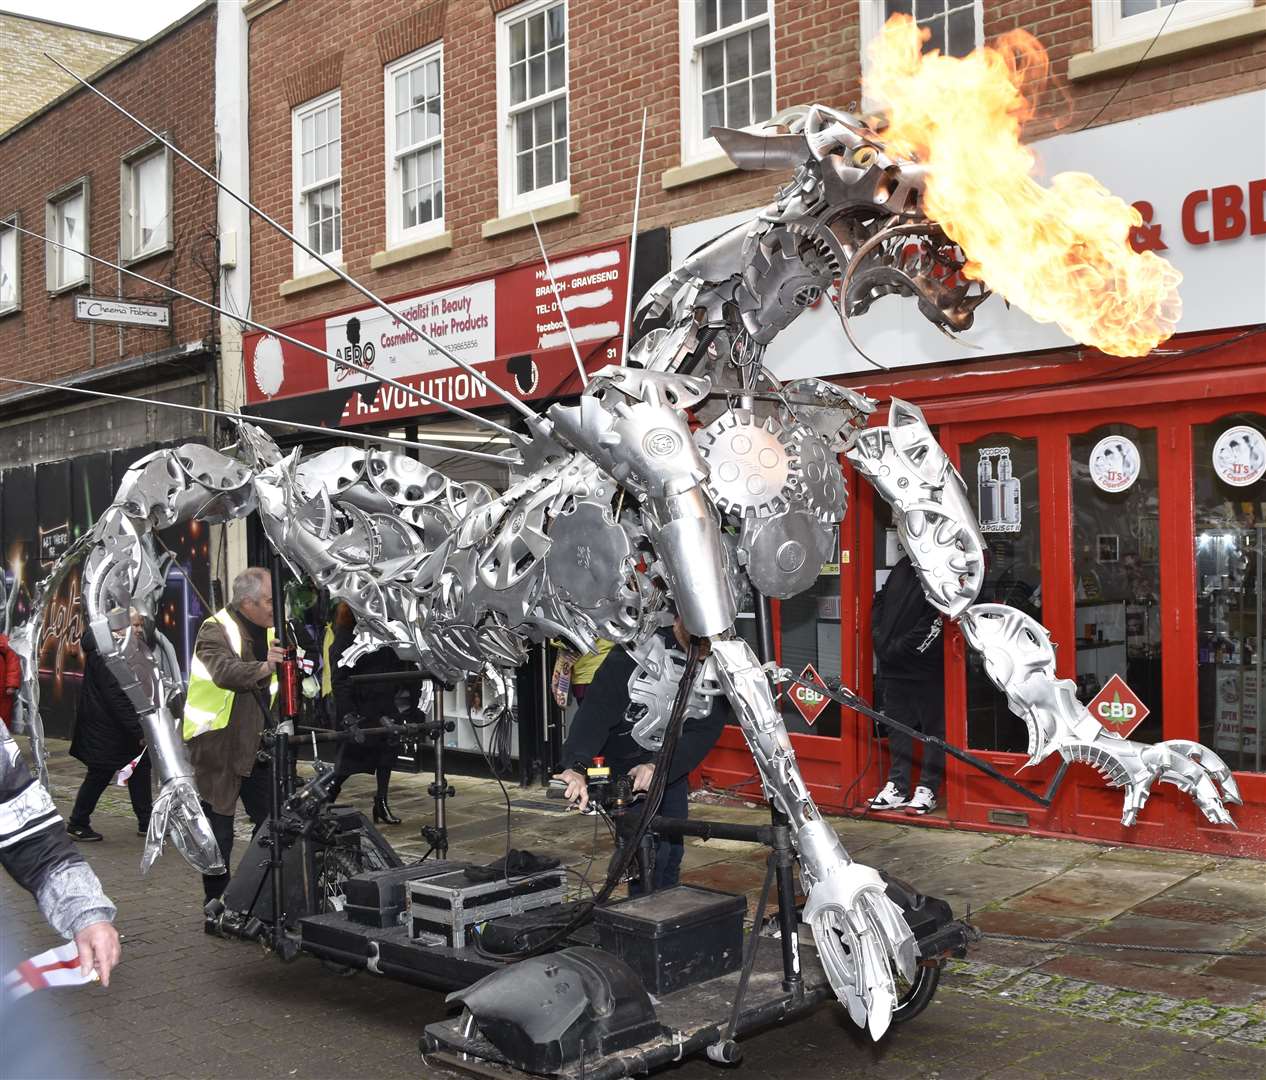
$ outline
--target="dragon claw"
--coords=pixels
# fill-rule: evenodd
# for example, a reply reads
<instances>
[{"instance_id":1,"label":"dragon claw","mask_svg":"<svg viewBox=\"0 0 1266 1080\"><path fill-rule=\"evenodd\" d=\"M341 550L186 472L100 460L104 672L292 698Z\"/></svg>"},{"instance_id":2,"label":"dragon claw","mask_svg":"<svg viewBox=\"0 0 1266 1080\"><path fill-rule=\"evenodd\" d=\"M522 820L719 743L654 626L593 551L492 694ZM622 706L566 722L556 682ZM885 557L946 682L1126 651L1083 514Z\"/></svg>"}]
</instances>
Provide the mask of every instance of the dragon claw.
<instances>
[{"instance_id":1,"label":"dragon claw","mask_svg":"<svg viewBox=\"0 0 1266 1080\"><path fill-rule=\"evenodd\" d=\"M866 1028L876 1042L888 1029L899 1000L894 969L908 981L914 980L919 948L900 910L887 896L883 880L875 869L856 863L842 863L832 868L828 875L812 884L804 910L805 921L810 924L823 966L837 996L857 1026Z\"/></svg>"},{"instance_id":2,"label":"dragon claw","mask_svg":"<svg viewBox=\"0 0 1266 1080\"><path fill-rule=\"evenodd\" d=\"M215 875L225 873L226 867L193 783L189 777L175 777L166 782L154 804L150 819L141 865L142 874L146 873L162 853L165 837L170 837L173 845L192 867L204 874Z\"/></svg>"}]
</instances>

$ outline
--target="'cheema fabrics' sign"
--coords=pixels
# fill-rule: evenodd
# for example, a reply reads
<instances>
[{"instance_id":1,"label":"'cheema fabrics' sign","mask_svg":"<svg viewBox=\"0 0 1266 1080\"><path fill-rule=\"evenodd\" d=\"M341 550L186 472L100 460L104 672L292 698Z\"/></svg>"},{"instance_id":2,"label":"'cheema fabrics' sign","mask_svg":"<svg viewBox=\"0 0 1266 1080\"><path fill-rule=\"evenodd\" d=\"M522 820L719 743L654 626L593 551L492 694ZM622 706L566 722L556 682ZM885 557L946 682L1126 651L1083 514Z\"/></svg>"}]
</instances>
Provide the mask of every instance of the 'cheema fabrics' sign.
<instances>
[{"instance_id":1,"label":"'cheema fabrics' sign","mask_svg":"<svg viewBox=\"0 0 1266 1080\"><path fill-rule=\"evenodd\" d=\"M143 303L126 300L88 296L75 296L74 317L80 321L108 323L155 329L168 329L171 324L171 305L159 303Z\"/></svg>"}]
</instances>

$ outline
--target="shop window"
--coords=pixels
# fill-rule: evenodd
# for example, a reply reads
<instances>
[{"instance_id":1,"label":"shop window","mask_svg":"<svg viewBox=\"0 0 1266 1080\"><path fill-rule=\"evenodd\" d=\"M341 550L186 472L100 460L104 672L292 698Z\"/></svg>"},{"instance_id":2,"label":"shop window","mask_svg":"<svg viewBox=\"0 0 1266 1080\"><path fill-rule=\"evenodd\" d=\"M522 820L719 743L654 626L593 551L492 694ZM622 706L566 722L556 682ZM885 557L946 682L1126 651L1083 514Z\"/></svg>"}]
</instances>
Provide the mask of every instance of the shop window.
<instances>
[{"instance_id":1,"label":"shop window","mask_svg":"<svg viewBox=\"0 0 1266 1080\"><path fill-rule=\"evenodd\" d=\"M1039 496L1037 440L994 433L962 448L962 473L986 542L987 569L978 602L1006 604L1042 621L1042 598L1040 560L1041 506ZM980 750L1023 752L1027 749L1027 731L1024 721L1010 712L1005 698L989 680L980 657L971 647L966 648L968 744Z\"/></svg>"},{"instance_id":2,"label":"shop window","mask_svg":"<svg viewBox=\"0 0 1266 1080\"><path fill-rule=\"evenodd\" d=\"M1071 439L1072 523L1075 590L1075 628L1078 698L1088 705L1115 674L1120 677L1149 710L1130 736L1147 743L1163 738L1160 595L1159 510L1156 432L1113 423ZM1111 731L1115 721L1098 717ZM1131 718L1123 715L1120 722L1129 726Z\"/></svg>"},{"instance_id":3,"label":"shop window","mask_svg":"<svg viewBox=\"0 0 1266 1080\"><path fill-rule=\"evenodd\" d=\"M16 230L8 226L19 224L18 215L14 214L0 222L0 315L18 310L21 306L21 275L20 256L21 252L20 235Z\"/></svg>"},{"instance_id":4,"label":"shop window","mask_svg":"<svg viewBox=\"0 0 1266 1080\"><path fill-rule=\"evenodd\" d=\"M51 196L46 205L46 235L62 246L47 245L46 264L46 284L49 292L59 292L88 282L88 261L84 257L88 242L89 183L86 177L70 185Z\"/></svg>"},{"instance_id":5,"label":"shop window","mask_svg":"<svg viewBox=\"0 0 1266 1080\"><path fill-rule=\"evenodd\" d=\"M386 77L388 193L389 245L397 246L444 230L444 189L442 88L442 57L440 48L435 46L413 55L388 68Z\"/></svg>"},{"instance_id":6,"label":"shop window","mask_svg":"<svg viewBox=\"0 0 1266 1080\"><path fill-rule=\"evenodd\" d=\"M689 161L720 155L720 149L709 133L713 127L750 128L771 119L774 107L773 20L770 0L698 0L680 6L681 72L683 135L682 160Z\"/></svg>"},{"instance_id":7,"label":"shop window","mask_svg":"<svg viewBox=\"0 0 1266 1080\"><path fill-rule=\"evenodd\" d=\"M517 6L497 19L499 143L500 150L501 208L503 215L554 202L570 195L569 170L567 40L567 7L565 2L535 2Z\"/></svg>"},{"instance_id":8,"label":"shop window","mask_svg":"<svg viewBox=\"0 0 1266 1080\"><path fill-rule=\"evenodd\" d=\"M1255 0L1099 0L1092 4L1094 42L1096 49L1153 39L1162 34L1205 22L1252 7Z\"/></svg>"},{"instance_id":9,"label":"shop window","mask_svg":"<svg viewBox=\"0 0 1266 1080\"><path fill-rule=\"evenodd\" d=\"M1244 412L1193 428L1194 527L1195 531L1200 741L1213 748L1233 770L1262 772L1266 752L1260 732L1264 700L1262 643L1265 624L1263 586L1266 566L1266 416Z\"/></svg>"},{"instance_id":10,"label":"shop window","mask_svg":"<svg viewBox=\"0 0 1266 1080\"><path fill-rule=\"evenodd\" d=\"M159 144L149 146L123 160L121 171L121 251L124 262L134 262L171 248L170 205L170 150Z\"/></svg>"},{"instance_id":11,"label":"shop window","mask_svg":"<svg viewBox=\"0 0 1266 1080\"><path fill-rule=\"evenodd\" d=\"M293 176L295 232L309 248L335 263L341 262L341 96L336 92L322 97L295 110L292 116L292 132L294 152ZM320 269L321 264L301 249L295 248L295 274L309 273Z\"/></svg>"}]
</instances>

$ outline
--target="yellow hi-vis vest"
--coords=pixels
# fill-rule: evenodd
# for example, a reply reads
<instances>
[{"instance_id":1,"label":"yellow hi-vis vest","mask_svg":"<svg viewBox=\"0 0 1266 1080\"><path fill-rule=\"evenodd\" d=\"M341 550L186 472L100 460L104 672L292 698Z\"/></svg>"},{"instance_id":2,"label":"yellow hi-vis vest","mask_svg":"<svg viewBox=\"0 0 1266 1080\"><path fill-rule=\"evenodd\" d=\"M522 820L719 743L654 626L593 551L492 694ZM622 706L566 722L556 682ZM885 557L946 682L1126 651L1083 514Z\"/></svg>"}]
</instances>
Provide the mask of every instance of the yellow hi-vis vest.
<instances>
[{"instance_id":1,"label":"yellow hi-vis vest","mask_svg":"<svg viewBox=\"0 0 1266 1080\"><path fill-rule=\"evenodd\" d=\"M215 684L209 671L195 651L190 663L190 675L184 712L182 735L184 740L188 741L206 732L223 729L228 725L236 692L221 688ZM207 620L219 623L223 628L231 648L240 659L243 651L241 629L226 607L217 612ZM275 698L279 681L274 673L270 683L270 695ZM275 638L275 630L270 626L267 630L267 641L271 645Z\"/></svg>"}]
</instances>

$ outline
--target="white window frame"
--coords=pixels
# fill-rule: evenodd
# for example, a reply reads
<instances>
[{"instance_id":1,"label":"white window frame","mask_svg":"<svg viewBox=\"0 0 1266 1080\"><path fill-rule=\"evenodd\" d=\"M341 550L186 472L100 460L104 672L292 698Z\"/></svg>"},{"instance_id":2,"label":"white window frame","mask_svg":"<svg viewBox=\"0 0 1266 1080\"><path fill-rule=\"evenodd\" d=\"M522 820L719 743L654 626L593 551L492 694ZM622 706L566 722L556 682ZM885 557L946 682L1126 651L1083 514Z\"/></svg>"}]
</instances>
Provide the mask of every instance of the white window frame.
<instances>
[{"instance_id":1,"label":"white window frame","mask_svg":"<svg viewBox=\"0 0 1266 1080\"><path fill-rule=\"evenodd\" d=\"M562 97L567 107L567 179L525 194L516 193L516 169L513 118L511 114L510 59L510 28L511 24L554 6L559 0L528 0L497 15L496 22L496 60L497 82L499 213L502 217L562 201L571 196L572 109L570 95L571 38L568 0L563 1L565 63L561 90L549 91L527 104L516 106L516 112L532 108Z\"/></svg>"},{"instance_id":2,"label":"white window frame","mask_svg":"<svg viewBox=\"0 0 1266 1080\"><path fill-rule=\"evenodd\" d=\"M682 163L687 164L725 156L716 140L703 131L701 46L749 31L765 23L769 26L770 50L771 116L744 129L757 132L778 113L776 47L775 0L768 0L766 12L708 35L703 39L696 37L696 10L693 0L682 0L679 4L680 82L680 106L682 121Z\"/></svg>"},{"instance_id":3,"label":"white window frame","mask_svg":"<svg viewBox=\"0 0 1266 1080\"><path fill-rule=\"evenodd\" d=\"M0 219L0 238L9 233L13 239L14 263L12 269L14 285L14 300L7 305L0 299L0 316L20 311L22 306L22 252L21 248L22 234L8 226L21 226L20 213L14 212Z\"/></svg>"},{"instance_id":4,"label":"white window frame","mask_svg":"<svg viewBox=\"0 0 1266 1080\"><path fill-rule=\"evenodd\" d=\"M870 66L869 49L872 42L879 34L885 22L885 0L858 0L859 10L861 68L863 75L863 96L862 109L866 112L879 108L881 104L865 92L865 78ZM973 0L975 32L974 48L980 48L984 43L984 23L983 0Z\"/></svg>"},{"instance_id":5,"label":"white window frame","mask_svg":"<svg viewBox=\"0 0 1266 1080\"><path fill-rule=\"evenodd\" d=\"M121 158L120 170L120 242L121 260L126 266L174 250L174 230L171 150L158 140L152 140ZM139 164L159 157L163 160L166 231L163 241L146 248L140 247L136 219L136 170Z\"/></svg>"},{"instance_id":6,"label":"white window frame","mask_svg":"<svg viewBox=\"0 0 1266 1080\"><path fill-rule=\"evenodd\" d=\"M394 62L384 69L384 96L387 238L388 250L444 233L448 193L445 177L444 135L446 108L444 93L445 72L442 42L436 42ZM431 221L408 228L403 225L402 186L403 171L398 160L400 154L396 148L395 79L399 74L438 59L440 71L440 132L438 136L409 147L406 153L439 146L440 172L445 211Z\"/></svg>"},{"instance_id":7,"label":"white window frame","mask_svg":"<svg viewBox=\"0 0 1266 1080\"><path fill-rule=\"evenodd\" d=\"M1124 18L1120 12L1120 0L1092 0L1094 49L1103 49L1152 39L1164 28L1165 34L1199 23L1204 23L1253 7L1253 0L1181 0L1171 7L1164 7Z\"/></svg>"},{"instance_id":8,"label":"white window frame","mask_svg":"<svg viewBox=\"0 0 1266 1080\"><path fill-rule=\"evenodd\" d=\"M341 90L337 89L305 102L292 110L292 233L306 244L308 240L304 199L307 193L328 186L334 178L328 176L305 189L302 180L302 146L301 129L302 121L307 115L323 110L338 101L340 107L340 160L337 178L339 189L340 247L322 255L331 265L341 266L343 261L342 182L341 154L342 142L341 133L342 123ZM298 245L294 245L294 275L297 277L325 270L323 264Z\"/></svg>"},{"instance_id":9,"label":"white window frame","mask_svg":"<svg viewBox=\"0 0 1266 1080\"><path fill-rule=\"evenodd\" d=\"M74 279L64 279L62 275L62 261L67 253L62 248L52 244L46 244L46 285L48 293L56 295L91 283L91 263L87 256L90 239L91 207L91 185L88 177L84 176L58 189L48 196L45 207L45 235L55 240L62 240L58 224L58 207L81 192L83 200L83 245L82 274Z\"/></svg>"}]
</instances>

